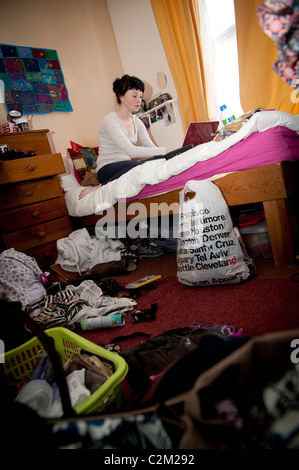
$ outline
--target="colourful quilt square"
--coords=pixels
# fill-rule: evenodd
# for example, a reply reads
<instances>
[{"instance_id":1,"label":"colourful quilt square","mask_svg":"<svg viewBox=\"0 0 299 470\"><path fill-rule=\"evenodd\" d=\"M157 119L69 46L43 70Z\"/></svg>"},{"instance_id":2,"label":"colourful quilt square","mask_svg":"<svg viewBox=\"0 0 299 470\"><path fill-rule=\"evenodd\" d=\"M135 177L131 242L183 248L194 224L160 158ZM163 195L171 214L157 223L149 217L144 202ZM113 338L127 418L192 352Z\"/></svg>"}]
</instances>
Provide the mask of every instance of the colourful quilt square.
<instances>
[{"instance_id":1,"label":"colourful quilt square","mask_svg":"<svg viewBox=\"0 0 299 470\"><path fill-rule=\"evenodd\" d=\"M56 80L57 85L58 84L62 84L64 83L63 76L62 72L57 70L54 71L54 72Z\"/></svg>"},{"instance_id":2,"label":"colourful quilt square","mask_svg":"<svg viewBox=\"0 0 299 470\"><path fill-rule=\"evenodd\" d=\"M59 61L57 60L49 60L50 68L52 70L60 70L60 68Z\"/></svg>"},{"instance_id":3,"label":"colourful quilt square","mask_svg":"<svg viewBox=\"0 0 299 470\"><path fill-rule=\"evenodd\" d=\"M25 75L27 80L32 81L30 82L36 81L40 81L42 80L41 73L39 72L33 72L31 73L26 73Z\"/></svg>"},{"instance_id":4,"label":"colourful quilt square","mask_svg":"<svg viewBox=\"0 0 299 470\"><path fill-rule=\"evenodd\" d=\"M18 57L18 53L17 48L16 46L7 45L3 45L2 50L3 57Z\"/></svg>"},{"instance_id":5,"label":"colourful quilt square","mask_svg":"<svg viewBox=\"0 0 299 470\"><path fill-rule=\"evenodd\" d=\"M25 68L26 71L29 72L38 72L40 71L38 62L36 59L30 58L24 58L23 61Z\"/></svg>"},{"instance_id":6,"label":"colourful quilt square","mask_svg":"<svg viewBox=\"0 0 299 470\"><path fill-rule=\"evenodd\" d=\"M54 103L55 110L58 111L72 111L72 109L69 100L65 101L63 101L56 103Z\"/></svg>"},{"instance_id":7,"label":"colourful quilt square","mask_svg":"<svg viewBox=\"0 0 299 470\"><path fill-rule=\"evenodd\" d=\"M55 76L54 74L48 72L46 73L42 73L42 81L45 83L51 83L55 84L56 83Z\"/></svg>"},{"instance_id":8,"label":"colourful quilt square","mask_svg":"<svg viewBox=\"0 0 299 470\"><path fill-rule=\"evenodd\" d=\"M48 89L46 85L42 82L38 81L32 81L31 84L32 82L33 89L36 94L41 93L48 93Z\"/></svg>"},{"instance_id":9,"label":"colourful quilt square","mask_svg":"<svg viewBox=\"0 0 299 470\"><path fill-rule=\"evenodd\" d=\"M31 48L25 47L17 47L18 56L22 58L29 58L33 57Z\"/></svg>"},{"instance_id":10,"label":"colourful quilt square","mask_svg":"<svg viewBox=\"0 0 299 470\"><path fill-rule=\"evenodd\" d=\"M40 113L46 113L51 112L56 110L54 104L50 103L41 103L39 104L38 105L38 109Z\"/></svg>"},{"instance_id":11,"label":"colourful quilt square","mask_svg":"<svg viewBox=\"0 0 299 470\"><path fill-rule=\"evenodd\" d=\"M47 87L49 91L53 103L55 103L61 101L60 93L58 88L57 85L51 84L47 84Z\"/></svg>"},{"instance_id":12,"label":"colourful quilt square","mask_svg":"<svg viewBox=\"0 0 299 470\"><path fill-rule=\"evenodd\" d=\"M11 103L19 101L19 99L18 92L14 90L5 90L5 98L6 102Z\"/></svg>"},{"instance_id":13,"label":"colourful quilt square","mask_svg":"<svg viewBox=\"0 0 299 470\"><path fill-rule=\"evenodd\" d=\"M12 89L19 91L27 91L32 89L32 83L28 81L20 78L18 79L10 79L11 86L11 90Z\"/></svg>"},{"instance_id":14,"label":"colourful quilt square","mask_svg":"<svg viewBox=\"0 0 299 470\"><path fill-rule=\"evenodd\" d=\"M10 81L13 80L26 80L26 74L22 73L10 73L9 76Z\"/></svg>"},{"instance_id":15,"label":"colourful quilt square","mask_svg":"<svg viewBox=\"0 0 299 470\"><path fill-rule=\"evenodd\" d=\"M47 113L55 111L63 111L68 112L72 111L72 107L69 98L57 52L57 50L0 44L0 80L4 82L5 102L7 110L17 110L24 114L32 114Z\"/></svg>"},{"instance_id":16,"label":"colourful quilt square","mask_svg":"<svg viewBox=\"0 0 299 470\"><path fill-rule=\"evenodd\" d=\"M49 61L48 59L37 59L39 64L40 70L43 73L47 73L51 72L52 73Z\"/></svg>"},{"instance_id":17,"label":"colourful quilt square","mask_svg":"<svg viewBox=\"0 0 299 470\"><path fill-rule=\"evenodd\" d=\"M7 72L8 73L18 73L23 72L25 71L23 61L19 58L5 58L5 64Z\"/></svg>"},{"instance_id":18,"label":"colourful quilt square","mask_svg":"<svg viewBox=\"0 0 299 470\"><path fill-rule=\"evenodd\" d=\"M42 49L32 49L32 54L34 58L46 58L47 56L46 57L46 52Z\"/></svg>"},{"instance_id":19,"label":"colourful quilt square","mask_svg":"<svg viewBox=\"0 0 299 470\"><path fill-rule=\"evenodd\" d=\"M67 99L67 91L65 87L65 85L59 85L58 88L60 93L61 99L61 101L67 101L68 97Z\"/></svg>"},{"instance_id":20,"label":"colourful quilt square","mask_svg":"<svg viewBox=\"0 0 299 470\"><path fill-rule=\"evenodd\" d=\"M58 60L58 56L56 51L54 50L45 50L47 58L50 60Z\"/></svg>"},{"instance_id":21,"label":"colourful quilt square","mask_svg":"<svg viewBox=\"0 0 299 470\"><path fill-rule=\"evenodd\" d=\"M18 93L20 100L20 102L22 106L31 106L35 104L35 95L33 91L24 91L26 92L21 91Z\"/></svg>"},{"instance_id":22,"label":"colourful quilt square","mask_svg":"<svg viewBox=\"0 0 299 470\"><path fill-rule=\"evenodd\" d=\"M52 103L52 101L50 95L46 94L36 94L36 100L37 104L46 103Z\"/></svg>"},{"instance_id":23,"label":"colourful quilt square","mask_svg":"<svg viewBox=\"0 0 299 470\"><path fill-rule=\"evenodd\" d=\"M23 114L25 115L32 114L36 114L40 112L37 105L32 105L34 106L24 106L22 109Z\"/></svg>"}]
</instances>

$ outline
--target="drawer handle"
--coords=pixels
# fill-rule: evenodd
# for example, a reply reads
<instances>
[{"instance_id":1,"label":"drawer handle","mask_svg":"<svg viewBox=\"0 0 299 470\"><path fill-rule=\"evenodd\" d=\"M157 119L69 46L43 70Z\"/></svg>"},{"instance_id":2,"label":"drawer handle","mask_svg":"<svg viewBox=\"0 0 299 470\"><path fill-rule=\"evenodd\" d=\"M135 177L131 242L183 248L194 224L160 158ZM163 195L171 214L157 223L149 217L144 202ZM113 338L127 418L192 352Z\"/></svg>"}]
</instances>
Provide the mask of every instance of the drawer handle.
<instances>
[{"instance_id":1,"label":"drawer handle","mask_svg":"<svg viewBox=\"0 0 299 470\"><path fill-rule=\"evenodd\" d=\"M36 210L31 213L34 218L38 218L40 215L40 211Z\"/></svg>"},{"instance_id":2,"label":"drawer handle","mask_svg":"<svg viewBox=\"0 0 299 470\"><path fill-rule=\"evenodd\" d=\"M35 164L31 164L27 166L27 170L31 172L35 170L36 169L36 165Z\"/></svg>"},{"instance_id":3,"label":"drawer handle","mask_svg":"<svg viewBox=\"0 0 299 470\"><path fill-rule=\"evenodd\" d=\"M38 232L37 235L38 238L41 239L45 238L46 234L45 232Z\"/></svg>"},{"instance_id":4,"label":"drawer handle","mask_svg":"<svg viewBox=\"0 0 299 470\"><path fill-rule=\"evenodd\" d=\"M32 190L28 190L26 191L25 192L25 196L30 197L33 195L33 191Z\"/></svg>"}]
</instances>

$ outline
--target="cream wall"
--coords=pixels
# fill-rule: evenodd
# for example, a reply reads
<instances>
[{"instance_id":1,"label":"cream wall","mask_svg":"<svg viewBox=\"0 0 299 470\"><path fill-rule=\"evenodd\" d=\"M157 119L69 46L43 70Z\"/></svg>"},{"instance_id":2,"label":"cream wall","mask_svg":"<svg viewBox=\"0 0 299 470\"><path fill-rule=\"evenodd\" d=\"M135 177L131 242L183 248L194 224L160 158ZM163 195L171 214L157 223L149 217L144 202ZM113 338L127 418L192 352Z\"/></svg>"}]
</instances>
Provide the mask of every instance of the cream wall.
<instances>
[{"instance_id":1,"label":"cream wall","mask_svg":"<svg viewBox=\"0 0 299 470\"><path fill-rule=\"evenodd\" d=\"M57 50L70 100L73 108L73 112L57 112L39 115L35 114L29 116L30 129L49 129L52 151L65 153L71 139L85 145L97 145L99 127L103 116L114 107L115 101L111 87L113 79L124 73L107 5L106 0L39 0L27 0L23 2L7 2L1 7L0 20L0 42L6 44L53 49ZM0 123L5 122L7 114L5 105L0 103Z\"/></svg>"},{"instance_id":2,"label":"cream wall","mask_svg":"<svg viewBox=\"0 0 299 470\"><path fill-rule=\"evenodd\" d=\"M145 98L148 99L152 96L166 90L173 98L177 98L177 93L168 64L158 30L155 20L151 5L150 0L107 0L107 3L123 67L126 73L140 77L145 83ZM157 82L157 73L163 71L167 78L167 85L165 90L160 88Z\"/></svg>"}]
</instances>

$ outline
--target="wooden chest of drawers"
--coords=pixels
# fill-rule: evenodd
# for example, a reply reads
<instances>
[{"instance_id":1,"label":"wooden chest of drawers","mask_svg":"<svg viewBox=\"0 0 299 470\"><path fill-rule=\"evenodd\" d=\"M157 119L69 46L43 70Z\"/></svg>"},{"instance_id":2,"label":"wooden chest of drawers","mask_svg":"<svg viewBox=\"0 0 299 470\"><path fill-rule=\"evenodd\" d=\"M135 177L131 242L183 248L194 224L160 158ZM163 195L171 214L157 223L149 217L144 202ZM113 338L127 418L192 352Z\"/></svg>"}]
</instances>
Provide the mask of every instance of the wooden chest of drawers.
<instances>
[{"instance_id":1,"label":"wooden chest of drawers","mask_svg":"<svg viewBox=\"0 0 299 470\"><path fill-rule=\"evenodd\" d=\"M35 258L42 269L49 267L57 258L56 240L68 236L73 230L57 175L65 172L64 166L61 154L46 153L41 155L16 159L3 162L3 166L0 172L0 231L2 235L2 249L14 248L18 251L22 251ZM8 143L10 150L16 146L26 153L38 145L42 152L49 151L47 136L47 130L20 133L2 134L0 138L0 143ZM18 134L26 134L25 144L22 148L22 136ZM30 133L32 137L32 143L30 143ZM7 136L11 138L10 142Z\"/></svg>"}]
</instances>

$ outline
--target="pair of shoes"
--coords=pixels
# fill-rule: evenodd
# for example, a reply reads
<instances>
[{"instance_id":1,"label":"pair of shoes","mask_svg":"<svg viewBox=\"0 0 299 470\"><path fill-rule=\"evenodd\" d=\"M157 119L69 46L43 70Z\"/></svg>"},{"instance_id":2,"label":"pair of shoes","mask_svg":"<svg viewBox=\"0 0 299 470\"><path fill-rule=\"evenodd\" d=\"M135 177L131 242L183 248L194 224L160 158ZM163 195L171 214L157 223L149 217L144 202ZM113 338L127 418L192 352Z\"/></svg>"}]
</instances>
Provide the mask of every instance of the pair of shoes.
<instances>
[{"instance_id":1,"label":"pair of shoes","mask_svg":"<svg viewBox=\"0 0 299 470\"><path fill-rule=\"evenodd\" d=\"M120 288L116 280L112 279L107 279L107 280L99 282L97 284L101 289L104 295L107 295L112 297L115 296L115 295Z\"/></svg>"},{"instance_id":2,"label":"pair of shoes","mask_svg":"<svg viewBox=\"0 0 299 470\"><path fill-rule=\"evenodd\" d=\"M132 245L130 246L130 250L136 254L140 259L145 258L155 258L160 256L164 254L164 252L165 252L163 247L154 246L149 244L141 243L137 245Z\"/></svg>"},{"instance_id":3,"label":"pair of shoes","mask_svg":"<svg viewBox=\"0 0 299 470\"><path fill-rule=\"evenodd\" d=\"M155 258L160 256L164 254L164 249L161 247L149 245L142 245L142 244L137 247L136 252L140 259L145 258Z\"/></svg>"},{"instance_id":4,"label":"pair of shoes","mask_svg":"<svg viewBox=\"0 0 299 470\"><path fill-rule=\"evenodd\" d=\"M155 304L152 304L150 309L142 310L136 310L131 313L131 319L132 323L138 323L144 321L151 321L155 319L156 319L157 303L153 303Z\"/></svg>"}]
</instances>

